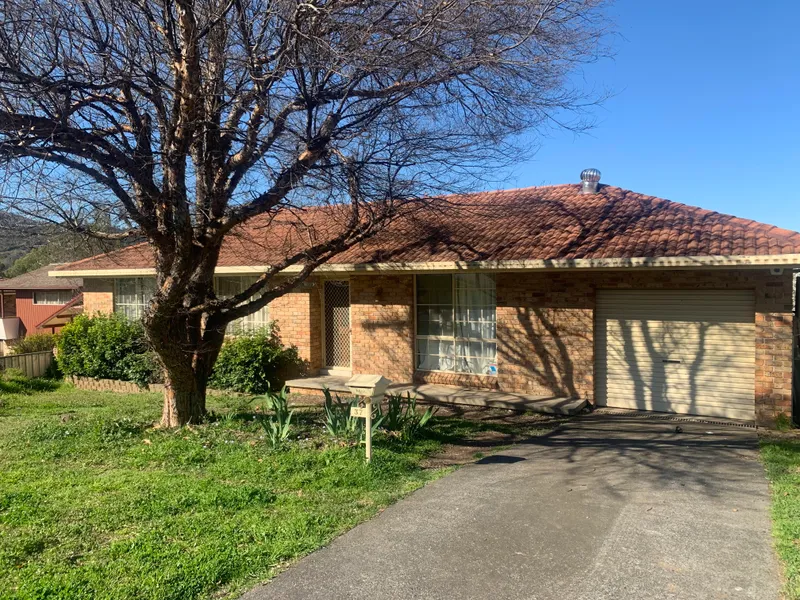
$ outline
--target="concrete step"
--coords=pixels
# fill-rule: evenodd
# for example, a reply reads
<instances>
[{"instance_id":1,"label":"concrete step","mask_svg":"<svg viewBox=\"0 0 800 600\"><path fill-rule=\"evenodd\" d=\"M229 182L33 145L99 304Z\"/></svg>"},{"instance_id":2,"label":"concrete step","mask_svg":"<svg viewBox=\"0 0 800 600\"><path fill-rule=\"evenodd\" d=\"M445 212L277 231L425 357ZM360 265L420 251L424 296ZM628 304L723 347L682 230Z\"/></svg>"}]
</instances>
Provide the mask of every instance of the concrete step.
<instances>
[{"instance_id":1,"label":"concrete step","mask_svg":"<svg viewBox=\"0 0 800 600\"><path fill-rule=\"evenodd\" d=\"M579 413L587 404L586 400L577 398L529 395L491 390L431 384L391 384L386 394L415 394L419 400L430 403L443 404L457 404L507 409L523 412L527 411L546 414L567 416ZM328 375L291 380L286 382L291 391L295 393L313 392L317 393L326 388L338 394L350 394L346 384L348 377Z\"/></svg>"}]
</instances>

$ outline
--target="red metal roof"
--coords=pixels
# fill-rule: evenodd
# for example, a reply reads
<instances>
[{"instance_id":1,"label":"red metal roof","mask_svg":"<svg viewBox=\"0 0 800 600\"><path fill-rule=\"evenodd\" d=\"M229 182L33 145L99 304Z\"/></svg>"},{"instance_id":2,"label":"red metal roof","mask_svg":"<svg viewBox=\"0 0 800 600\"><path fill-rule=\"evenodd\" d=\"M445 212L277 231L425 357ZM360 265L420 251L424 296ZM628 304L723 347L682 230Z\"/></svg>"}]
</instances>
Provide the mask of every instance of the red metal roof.
<instances>
[{"instance_id":1,"label":"red metal roof","mask_svg":"<svg viewBox=\"0 0 800 600\"><path fill-rule=\"evenodd\" d=\"M560 185L452 196L429 202L398 217L376 236L330 260L334 264L367 264L371 263L626 258L800 254L800 233L610 186L601 186L598 194L582 195L579 185ZM227 238L217 266L258 266L272 264L291 251L296 251L339 230L350 211L341 206L305 210L276 217L258 216ZM143 244L62 266L58 270L91 270L153 267L150 246Z\"/></svg>"}]
</instances>

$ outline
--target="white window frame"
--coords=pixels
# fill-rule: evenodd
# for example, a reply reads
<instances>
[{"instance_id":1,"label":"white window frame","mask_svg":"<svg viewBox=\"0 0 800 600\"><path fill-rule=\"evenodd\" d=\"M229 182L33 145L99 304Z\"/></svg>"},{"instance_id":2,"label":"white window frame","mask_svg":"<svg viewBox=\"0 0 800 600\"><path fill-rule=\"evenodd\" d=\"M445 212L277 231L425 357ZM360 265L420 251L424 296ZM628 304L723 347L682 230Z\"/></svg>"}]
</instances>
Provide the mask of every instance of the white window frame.
<instances>
[{"instance_id":1,"label":"white window frame","mask_svg":"<svg viewBox=\"0 0 800 600\"><path fill-rule=\"evenodd\" d=\"M485 275L495 281L495 295L494 305L495 317L495 338L473 338L458 336L457 314L458 298L456 288L456 277L462 274L454 273L448 274L432 274L441 276L446 275L450 276L452 304L451 302L453 332L452 336L436 335L419 335L419 306L444 306L442 305L420 305L418 301L418 275L414 275L414 333L415 337L414 346L414 367L417 372L452 373L493 377L497 377L497 336L496 313L497 308L496 291L496 280L492 275ZM495 344L494 371L489 373L475 373L464 370L457 370L459 356L457 350L459 342L463 343L476 342ZM453 354L454 370L430 369L424 369L420 367L419 340L439 340L453 343ZM486 358L482 356L472 356L468 354L463 358Z\"/></svg>"},{"instance_id":2,"label":"white window frame","mask_svg":"<svg viewBox=\"0 0 800 600\"><path fill-rule=\"evenodd\" d=\"M153 278L141 277L114 278L114 312L135 320L142 318L145 309L149 303L152 294L147 295L148 287L146 282L152 282L150 286L153 291L155 283ZM229 323L228 334L233 335L258 331L269 327L270 323L268 305L250 315ZM135 280L137 302L121 302L120 282L124 280ZM215 276L214 281L215 290L219 290L219 279L236 279L241 292L257 278L253 276L234 276ZM126 306L129 310L123 310Z\"/></svg>"},{"instance_id":3,"label":"white window frame","mask_svg":"<svg viewBox=\"0 0 800 600\"><path fill-rule=\"evenodd\" d=\"M73 291L69 290L42 290L33 292L33 305L47 305L60 306L65 305L71 301L74 297ZM47 295L57 295L56 301L47 300Z\"/></svg>"},{"instance_id":4,"label":"white window frame","mask_svg":"<svg viewBox=\"0 0 800 600\"><path fill-rule=\"evenodd\" d=\"M271 327L271 323L269 315L269 305L266 305L254 313L241 318L234 321L229 324L226 333L233 336L238 335L252 333L257 331L266 330ZM218 294L220 279L238 280L240 292L254 283L258 276L219 275L214 277L214 287Z\"/></svg>"},{"instance_id":5,"label":"white window frame","mask_svg":"<svg viewBox=\"0 0 800 600\"><path fill-rule=\"evenodd\" d=\"M138 320L142 318L145 309L149 303L152 297L152 293L147 297L145 297L147 290L145 282L152 282L150 287L154 292L155 286L155 282L153 278L141 277L123 277L114 279L113 305L114 309L114 313L121 314L133 320ZM135 281L137 302L121 302L120 282L130 280ZM133 310L126 311L121 308L128 307Z\"/></svg>"}]
</instances>

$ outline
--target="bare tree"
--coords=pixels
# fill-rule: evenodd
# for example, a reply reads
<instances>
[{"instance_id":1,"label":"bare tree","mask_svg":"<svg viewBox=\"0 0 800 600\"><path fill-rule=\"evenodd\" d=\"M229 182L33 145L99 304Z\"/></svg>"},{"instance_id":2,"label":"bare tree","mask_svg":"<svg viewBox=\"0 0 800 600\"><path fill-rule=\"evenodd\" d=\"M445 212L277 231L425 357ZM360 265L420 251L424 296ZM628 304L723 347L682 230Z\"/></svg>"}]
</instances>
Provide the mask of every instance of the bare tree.
<instances>
[{"instance_id":1,"label":"bare tree","mask_svg":"<svg viewBox=\"0 0 800 600\"><path fill-rule=\"evenodd\" d=\"M326 260L372 236L404 210L438 194L470 188L483 173L516 158L518 133L557 121L589 100L566 79L578 64L596 59L606 27L600 0L16 0L0 0L0 157L4 166L3 199L6 209L104 239L144 238L154 255L157 288L143 319L148 337L163 363L167 384L162 424L171 427L199 420L204 415L206 382L221 347L226 325L293 289ZM270 219L289 213L299 241L242 293L228 299L215 296L213 278L224 237L234 235L249 218ZM308 215L319 204L329 211L324 235L303 235ZM104 214L115 229L96 232L86 216Z\"/></svg>"}]
</instances>

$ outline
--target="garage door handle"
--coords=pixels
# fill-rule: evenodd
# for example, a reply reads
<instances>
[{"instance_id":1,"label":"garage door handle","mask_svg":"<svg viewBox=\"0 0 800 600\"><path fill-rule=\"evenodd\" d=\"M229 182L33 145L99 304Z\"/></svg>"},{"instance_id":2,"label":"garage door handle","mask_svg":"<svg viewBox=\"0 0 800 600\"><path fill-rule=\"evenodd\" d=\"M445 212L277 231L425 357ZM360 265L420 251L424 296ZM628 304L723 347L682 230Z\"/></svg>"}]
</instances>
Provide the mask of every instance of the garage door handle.
<instances>
[{"instance_id":1,"label":"garage door handle","mask_svg":"<svg viewBox=\"0 0 800 600\"><path fill-rule=\"evenodd\" d=\"M683 361L676 359L662 359L663 364L664 363L673 364L679 364Z\"/></svg>"}]
</instances>

